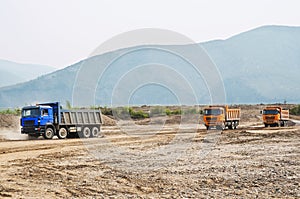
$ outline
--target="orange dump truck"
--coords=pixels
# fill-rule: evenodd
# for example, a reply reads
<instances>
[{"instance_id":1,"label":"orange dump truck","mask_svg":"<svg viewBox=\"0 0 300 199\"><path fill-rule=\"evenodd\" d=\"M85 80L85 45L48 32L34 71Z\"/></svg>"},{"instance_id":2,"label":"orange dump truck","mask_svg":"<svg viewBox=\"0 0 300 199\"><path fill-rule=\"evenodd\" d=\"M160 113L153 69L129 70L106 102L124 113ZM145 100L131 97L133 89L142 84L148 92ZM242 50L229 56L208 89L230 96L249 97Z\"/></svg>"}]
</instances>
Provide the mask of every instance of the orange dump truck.
<instances>
[{"instance_id":1,"label":"orange dump truck","mask_svg":"<svg viewBox=\"0 0 300 199\"><path fill-rule=\"evenodd\" d=\"M240 108L230 108L226 105L222 106L210 106L204 109L204 114L203 119L205 123L207 130L214 127L221 130L225 129L227 127L230 129L236 129L236 128L239 124L241 113L241 112Z\"/></svg>"},{"instance_id":2,"label":"orange dump truck","mask_svg":"<svg viewBox=\"0 0 300 199\"><path fill-rule=\"evenodd\" d=\"M263 108L262 115L263 122L265 126L265 127L272 126L286 126L289 119L289 110L283 109L282 107L276 106L269 106L264 109Z\"/></svg>"}]
</instances>

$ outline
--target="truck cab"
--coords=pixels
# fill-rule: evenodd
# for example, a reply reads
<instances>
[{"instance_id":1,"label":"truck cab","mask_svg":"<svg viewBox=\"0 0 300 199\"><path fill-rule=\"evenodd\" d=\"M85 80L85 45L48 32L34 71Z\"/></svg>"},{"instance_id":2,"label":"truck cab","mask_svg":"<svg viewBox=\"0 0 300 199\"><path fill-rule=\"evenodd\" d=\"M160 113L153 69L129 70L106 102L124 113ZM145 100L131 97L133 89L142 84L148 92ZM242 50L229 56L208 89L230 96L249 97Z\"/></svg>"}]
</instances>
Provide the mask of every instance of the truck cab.
<instances>
[{"instance_id":1,"label":"truck cab","mask_svg":"<svg viewBox=\"0 0 300 199\"><path fill-rule=\"evenodd\" d=\"M203 118L205 123L206 128L209 129L211 127L216 127L218 129L222 129L223 127L224 122L225 118L225 109L222 107L208 107L204 109L204 114Z\"/></svg>"},{"instance_id":2,"label":"truck cab","mask_svg":"<svg viewBox=\"0 0 300 199\"><path fill-rule=\"evenodd\" d=\"M53 113L53 108L49 106L38 105L36 106L28 106L23 108L22 110L21 127L22 125L21 132L21 133L26 134L38 136L43 135L45 132L45 127L49 124L53 124L54 120Z\"/></svg>"}]
</instances>

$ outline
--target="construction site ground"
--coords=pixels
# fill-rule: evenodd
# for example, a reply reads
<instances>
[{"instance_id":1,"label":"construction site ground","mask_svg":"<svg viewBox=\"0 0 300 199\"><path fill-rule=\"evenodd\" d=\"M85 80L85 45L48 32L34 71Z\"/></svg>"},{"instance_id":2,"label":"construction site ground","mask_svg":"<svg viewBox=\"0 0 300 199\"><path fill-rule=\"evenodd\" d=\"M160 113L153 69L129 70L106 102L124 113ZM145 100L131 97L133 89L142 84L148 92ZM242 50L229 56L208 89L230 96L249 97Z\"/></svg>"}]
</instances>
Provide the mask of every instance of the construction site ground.
<instances>
[{"instance_id":1,"label":"construction site ground","mask_svg":"<svg viewBox=\"0 0 300 199\"><path fill-rule=\"evenodd\" d=\"M105 117L106 123L102 128L102 133L99 138L87 139L61 139L46 140L41 137L34 140L28 140L28 136L19 134L19 118L15 116L0 116L0 198L10 197L15 198L300 198L300 127L297 119L289 123L288 127L264 128L260 119L259 107L250 106L244 108L240 126L236 130L215 131L206 131L204 125L195 120L183 118L179 116L161 116L140 121L118 121Z\"/></svg>"}]
</instances>

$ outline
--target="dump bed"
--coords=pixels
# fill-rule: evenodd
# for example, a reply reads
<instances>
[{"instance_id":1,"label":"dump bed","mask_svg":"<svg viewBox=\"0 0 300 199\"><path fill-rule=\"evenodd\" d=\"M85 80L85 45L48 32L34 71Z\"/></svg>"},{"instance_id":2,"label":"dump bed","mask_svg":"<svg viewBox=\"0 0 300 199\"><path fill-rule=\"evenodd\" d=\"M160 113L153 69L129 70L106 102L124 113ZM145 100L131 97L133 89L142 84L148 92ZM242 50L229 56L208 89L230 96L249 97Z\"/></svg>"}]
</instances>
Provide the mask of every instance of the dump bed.
<instances>
[{"instance_id":1,"label":"dump bed","mask_svg":"<svg viewBox=\"0 0 300 199\"><path fill-rule=\"evenodd\" d=\"M289 110L283 110L282 108L281 113L281 120L289 120Z\"/></svg>"},{"instance_id":2,"label":"dump bed","mask_svg":"<svg viewBox=\"0 0 300 199\"><path fill-rule=\"evenodd\" d=\"M226 121L240 120L241 112L241 110L237 108L238 109L228 109L230 108L226 109Z\"/></svg>"},{"instance_id":3,"label":"dump bed","mask_svg":"<svg viewBox=\"0 0 300 199\"><path fill-rule=\"evenodd\" d=\"M95 124L97 125L102 124L102 119L100 110L86 110L66 111L66 110L61 112L61 124L72 125L78 125L83 124L81 125L91 124Z\"/></svg>"}]
</instances>

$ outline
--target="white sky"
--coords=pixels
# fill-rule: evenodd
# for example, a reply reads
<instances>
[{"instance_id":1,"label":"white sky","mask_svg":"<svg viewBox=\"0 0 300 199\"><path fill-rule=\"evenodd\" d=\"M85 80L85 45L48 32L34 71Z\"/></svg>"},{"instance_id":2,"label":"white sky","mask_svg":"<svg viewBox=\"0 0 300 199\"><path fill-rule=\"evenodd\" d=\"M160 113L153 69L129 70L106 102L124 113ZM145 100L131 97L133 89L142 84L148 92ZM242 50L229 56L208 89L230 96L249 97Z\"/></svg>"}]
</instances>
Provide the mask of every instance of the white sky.
<instances>
[{"instance_id":1,"label":"white sky","mask_svg":"<svg viewBox=\"0 0 300 199\"><path fill-rule=\"evenodd\" d=\"M300 0L294 0L189 0L185 1L171 0L83 0L0 0L0 59L4 59L24 63L30 63L48 65L59 68L65 67L88 57L95 48L112 37L124 32L141 28L159 28L172 30L185 35L196 42L200 42L217 39L225 39L236 34L264 25L279 25L300 26Z\"/></svg>"}]
</instances>

